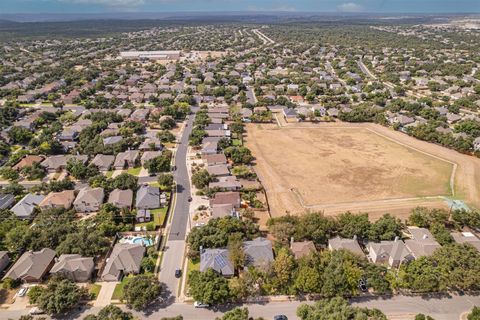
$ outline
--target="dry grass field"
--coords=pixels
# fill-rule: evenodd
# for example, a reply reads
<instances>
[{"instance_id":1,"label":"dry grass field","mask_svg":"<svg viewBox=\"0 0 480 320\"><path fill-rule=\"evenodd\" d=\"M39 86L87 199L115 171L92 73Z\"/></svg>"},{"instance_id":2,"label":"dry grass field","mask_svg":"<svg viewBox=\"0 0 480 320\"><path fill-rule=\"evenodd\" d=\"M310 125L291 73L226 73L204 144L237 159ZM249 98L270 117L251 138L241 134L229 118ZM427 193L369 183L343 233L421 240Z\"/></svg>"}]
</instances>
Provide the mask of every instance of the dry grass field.
<instances>
[{"instance_id":1,"label":"dry grass field","mask_svg":"<svg viewBox=\"0 0 480 320\"><path fill-rule=\"evenodd\" d=\"M327 214L335 214L349 210L355 212L370 212L373 220L387 211L405 218L414 206L445 207L446 203L438 196L452 196L451 184L460 191L468 189L464 181L451 180L452 174L463 173L456 159L451 159L424 149L425 143L382 127L369 124L352 124L337 123L311 125L299 124L287 124L281 128L271 125L250 124L247 128L246 144L252 151L257 160L256 170L267 192L272 216L278 216L288 213L297 214L310 210L322 210ZM412 139L415 145L410 145L411 141L402 141L405 137ZM459 155L476 160L472 157Z\"/></svg>"}]
</instances>

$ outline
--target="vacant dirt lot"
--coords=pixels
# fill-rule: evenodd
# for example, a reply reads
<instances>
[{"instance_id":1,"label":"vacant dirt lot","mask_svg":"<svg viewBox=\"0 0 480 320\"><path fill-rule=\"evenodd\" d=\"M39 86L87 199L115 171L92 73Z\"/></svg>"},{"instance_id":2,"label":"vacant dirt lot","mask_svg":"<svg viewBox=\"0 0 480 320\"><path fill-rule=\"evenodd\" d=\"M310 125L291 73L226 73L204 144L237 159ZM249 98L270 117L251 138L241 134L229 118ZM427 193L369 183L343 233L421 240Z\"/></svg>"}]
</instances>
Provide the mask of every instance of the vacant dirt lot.
<instances>
[{"instance_id":1,"label":"vacant dirt lot","mask_svg":"<svg viewBox=\"0 0 480 320\"><path fill-rule=\"evenodd\" d=\"M411 208L419 205L431 207L446 207L445 202L437 196L451 196L450 183L455 183L456 194L466 199L468 203L476 205L478 192L475 179L480 171L480 160L434 145L416 140L403 134L377 125L336 123L332 124L301 124L287 124L282 128L278 128L274 125L249 124L246 143L257 158L257 172L267 191L272 216L278 216L287 213L297 214L310 210L324 210L326 214L335 214L349 210L355 212L370 212L373 219L386 212L406 217ZM454 165L456 180L450 181Z\"/></svg>"}]
</instances>

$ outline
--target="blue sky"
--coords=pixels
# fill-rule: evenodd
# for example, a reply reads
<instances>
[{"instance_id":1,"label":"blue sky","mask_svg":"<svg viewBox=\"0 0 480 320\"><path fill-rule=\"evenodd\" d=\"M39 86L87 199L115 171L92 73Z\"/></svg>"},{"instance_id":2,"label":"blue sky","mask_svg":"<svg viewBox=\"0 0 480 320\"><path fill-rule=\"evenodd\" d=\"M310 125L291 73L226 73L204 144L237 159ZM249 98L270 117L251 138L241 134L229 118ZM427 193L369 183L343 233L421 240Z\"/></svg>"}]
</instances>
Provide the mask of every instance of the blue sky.
<instances>
[{"instance_id":1,"label":"blue sky","mask_svg":"<svg viewBox=\"0 0 480 320\"><path fill-rule=\"evenodd\" d=\"M265 11L332 12L365 12L388 13L400 13L404 12L413 13L454 13L458 12L467 13L473 13L480 12L480 0L0 0L0 13L98 13L121 12L166 12L189 11Z\"/></svg>"}]
</instances>

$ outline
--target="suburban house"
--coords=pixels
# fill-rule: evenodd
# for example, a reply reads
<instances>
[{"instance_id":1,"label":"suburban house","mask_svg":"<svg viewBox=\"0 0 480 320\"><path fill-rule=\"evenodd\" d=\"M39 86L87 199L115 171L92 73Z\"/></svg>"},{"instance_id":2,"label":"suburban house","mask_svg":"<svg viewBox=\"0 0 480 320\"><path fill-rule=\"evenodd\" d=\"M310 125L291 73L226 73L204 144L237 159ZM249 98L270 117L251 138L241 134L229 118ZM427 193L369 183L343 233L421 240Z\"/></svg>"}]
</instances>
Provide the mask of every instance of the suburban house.
<instances>
[{"instance_id":1,"label":"suburban house","mask_svg":"<svg viewBox=\"0 0 480 320\"><path fill-rule=\"evenodd\" d=\"M109 155L97 154L93 159L90 164L96 166L99 170L100 171L109 171L111 168L115 160L115 156L113 155Z\"/></svg>"},{"instance_id":2,"label":"suburban house","mask_svg":"<svg viewBox=\"0 0 480 320\"><path fill-rule=\"evenodd\" d=\"M204 143L203 143L201 151L202 155L209 155L216 154L218 151L218 142L214 141L209 141Z\"/></svg>"},{"instance_id":3,"label":"suburban house","mask_svg":"<svg viewBox=\"0 0 480 320\"><path fill-rule=\"evenodd\" d=\"M10 259L7 251L0 251L0 273L4 271L5 269L9 264L10 263Z\"/></svg>"},{"instance_id":4,"label":"suburban house","mask_svg":"<svg viewBox=\"0 0 480 320\"><path fill-rule=\"evenodd\" d=\"M245 265L248 266L253 266L263 268L267 268L274 260L271 241L265 238L259 237L253 240L244 242L243 248L245 255L246 260Z\"/></svg>"},{"instance_id":5,"label":"suburban house","mask_svg":"<svg viewBox=\"0 0 480 320\"><path fill-rule=\"evenodd\" d=\"M81 189L78 194L73 204L76 211L82 213L87 213L94 212L98 211L103 203L104 197L104 192L103 188L92 188L86 187Z\"/></svg>"},{"instance_id":6,"label":"suburban house","mask_svg":"<svg viewBox=\"0 0 480 320\"><path fill-rule=\"evenodd\" d=\"M119 143L123 141L123 140L122 136L111 136L103 138L103 145L106 146L111 146Z\"/></svg>"},{"instance_id":7,"label":"suburban house","mask_svg":"<svg viewBox=\"0 0 480 320\"><path fill-rule=\"evenodd\" d=\"M117 243L114 247L107 261L101 276L103 281L118 281L122 279L122 277L128 274L136 274L140 273L141 263L145 253L145 248L142 244Z\"/></svg>"},{"instance_id":8,"label":"suburban house","mask_svg":"<svg viewBox=\"0 0 480 320\"><path fill-rule=\"evenodd\" d=\"M227 165L223 164L224 165L217 165L207 166L206 169L210 175L217 177L223 177L231 175L229 169Z\"/></svg>"},{"instance_id":9,"label":"suburban house","mask_svg":"<svg viewBox=\"0 0 480 320\"><path fill-rule=\"evenodd\" d=\"M90 280L92 276L95 267L93 257L83 257L78 254L63 254L57 259L55 264L50 271L51 274L60 274L65 277L75 282L86 282Z\"/></svg>"},{"instance_id":10,"label":"suburban house","mask_svg":"<svg viewBox=\"0 0 480 320\"><path fill-rule=\"evenodd\" d=\"M211 200L210 198L210 207L214 207L218 205L221 205L230 204L234 206L234 208L240 208L241 202L240 192L217 192Z\"/></svg>"},{"instance_id":11,"label":"suburban house","mask_svg":"<svg viewBox=\"0 0 480 320\"><path fill-rule=\"evenodd\" d=\"M118 189L114 189L110 194L108 199L108 203L112 204L117 207L120 208L130 208L132 207L133 197L133 191L129 189L125 190Z\"/></svg>"},{"instance_id":12,"label":"suburban house","mask_svg":"<svg viewBox=\"0 0 480 320\"><path fill-rule=\"evenodd\" d=\"M218 273L224 276L234 276L234 268L233 264L230 259L228 250L223 248L217 249L206 249L201 253L200 258L200 271L203 272L207 271L208 269L212 269Z\"/></svg>"},{"instance_id":13,"label":"suburban house","mask_svg":"<svg viewBox=\"0 0 480 320\"><path fill-rule=\"evenodd\" d=\"M231 216L232 217L239 217L239 215L237 211L233 205L231 204L224 204L222 205L216 205L211 208L211 214L212 218L219 218Z\"/></svg>"},{"instance_id":14,"label":"suburban house","mask_svg":"<svg viewBox=\"0 0 480 320\"><path fill-rule=\"evenodd\" d=\"M242 184L233 176L226 176L222 177L218 177L217 180L219 181L211 182L209 183L209 187L210 189L215 188L219 188L223 190L234 191L240 190L242 188Z\"/></svg>"},{"instance_id":15,"label":"suburban house","mask_svg":"<svg viewBox=\"0 0 480 320\"><path fill-rule=\"evenodd\" d=\"M46 158L42 163L41 161L41 166L47 169L47 171L51 173L59 171L65 168L66 165L68 161L69 160L73 158L78 160L85 164L88 160L88 156L86 155L57 155L53 156L50 156Z\"/></svg>"},{"instance_id":16,"label":"suburban house","mask_svg":"<svg viewBox=\"0 0 480 320\"><path fill-rule=\"evenodd\" d=\"M65 190L60 192L51 192L40 202L38 206L42 209L57 208L61 208L70 209L75 198L75 194L73 190Z\"/></svg>"},{"instance_id":17,"label":"suburban house","mask_svg":"<svg viewBox=\"0 0 480 320\"><path fill-rule=\"evenodd\" d=\"M203 160L208 166L219 165L225 165L227 164L227 160L225 155L222 153L218 153L220 154L214 153L216 154L207 154L203 156Z\"/></svg>"},{"instance_id":18,"label":"suburban house","mask_svg":"<svg viewBox=\"0 0 480 320\"><path fill-rule=\"evenodd\" d=\"M410 252L405 245L403 241L397 239L393 241L381 241L380 243L370 242L368 245L368 249L369 253L368 256L369 260L375 263L383 264L387 263L391 267L399 267L402 262L409 260L413 260L414 256Z\"/></svg>"},{"instance_id":19,"label":"suburban house","mask_svg":"<svg viewBox=\"0 0 480 320\"><path fill-rule=\"evenodd\" d=\"M10 194L6 194L0 193L0 209L6 209L10 208L13 204L15 200L14 195Z\"/></svg>"},{"instance_id":20,"label":"suburban house","mask_svg":"<svg viewBox=\"0 0 480 320\"><path fill-rule=\"evenodd\" d=\"M162 155L162 152L160 151L145 151L142 156L141 158L141 162L142 166L149 160L153 159Z\"/></svg>"},{"instance_id":21,"label":"suburban house","mask_svg":"<svg viewBox=\"0 0 480 320\"><path fill-rule=\"evenodd\" d=\"M291 241L290 245L290 249L297 260L309 255L313 252L316 252L316 248L313 242L311 241L307 241L297 242Z\"/></svg>"},{"instance_id":22,"label":"suburban house","mask_svg":"<svg viewBox=\"0 0 480 320\"><path fill-rule=\"evenodd\" d=\"M364 256L364 253L359 244L356 238L350 239L336 237L332 239L329 239L328 243L328 247L330 251L344 249L361 256Z\"/></svg>"},{"instance_id":23,"label":"suburban house","mask_svg":"<svg viewBox=\"0 0 480 320\"><path fill-rule=\"evenodd\" d=\"M467 243L471 245L477 249L479 252L480 250L480 239L477 237L471 232L455 232L450 234L453 237L454 241L460 244L464 244Z\"/></svg>"},{"instance_id":24,"label":"suburban house","mask_svg":"<svg viewBox=\"0 0 480 320\"><path fill-rule=\"evenodd\" d=\"M440 244L435 240L433 236L428 229L423 228L409 227L407 231L411 234L412 238L405 241L405 244L407 248L412 254L416 258L423 256L428 256L432 255L435 250L440 247Z\"/></svg>"},{"instance_id":25,"label":"suburban house","mask_svg":"<svg viewBox=\"0 0 480 320\"><path fill-rule=\"evenodd\" d=\"M117 170L121 170L127 168L133 168L136 166L138 159L139 155L139 151L137 150L126 150L128 151L118 153L115 159L114 164L114 168Z\"/></svg>"},{"instance_id":26,"label":"suburban house","mask_svg":"<svg viewBox=\"0 0 480 320\"><path fill-rule=\"evenodd\" d=\"M154 187L149 185L142 185L138 190L136 196L136 209L155 209L161 207L160 200L160 191L158 187Z\"/></svg>"},{"instance_id":27,"label":"suburban house","mask_svg":"<svg viewBox=\"0 0 480 320\"><path fill-rule=\"evenodd\" d=\"M34 211L37 206L44 200L45 196L40 194L33 194L29 193L18 202L18 203L13 206L11 210L18 218L23 219L31 219Z\"/></svg>"},{"instance_id":28,"label":"suburban house","mask_svg":"<svg viewBox=\"0 0 480 320\"><path fill-rule=\"evenodd\" d=\"M28 251L23 254L7 272L3 279L10 278L14 280L20 279L23 282L40 282L54 264L54 259L56 254L54 250L47 248L43 249L35 252L31 251Z\"/></svg>"},{"instance_id":29,"label":"suburban house","mask_svg":"<svg viewBox=\"0 0 480 320\"><path fill-rule=\"evenodd\" d=\"M36 163L41 163L44 159L44 157L43 156L31 155L26 155L16 164L11 168L18 171L19 171L26 167L29 167Z\"/></svg>"}]
</instances>

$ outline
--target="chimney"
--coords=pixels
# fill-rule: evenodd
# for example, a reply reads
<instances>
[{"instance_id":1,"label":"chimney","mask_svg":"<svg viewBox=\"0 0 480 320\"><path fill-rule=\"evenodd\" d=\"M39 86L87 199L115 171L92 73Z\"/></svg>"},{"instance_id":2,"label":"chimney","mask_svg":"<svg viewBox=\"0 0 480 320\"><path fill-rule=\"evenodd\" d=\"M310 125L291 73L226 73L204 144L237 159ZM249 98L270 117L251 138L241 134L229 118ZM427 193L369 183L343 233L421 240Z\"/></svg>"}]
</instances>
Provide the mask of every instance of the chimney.
<instances>
[{"instance_id":1,"label":"chimney","mask_svg":"<svg viewBox=\"0 0 480 320\"><path fill-rule=\"evenodd\" d=\"M291 247L294 241L294 237L291 237L290 241L290 245Z\"/></svg>"},{"instance_id":2,"label":"chimney","mask_svg":"<svg viewBox=\"0 0 480 320\"><path fill-rule=\"evenodd\" d=\"M400 239L399 238L397 235L394 240L394 242L396 242Z\"/></svg>"},{"instance_id":3,"label":"chimney","mask_svg":"<svg viewBox=\"0 0 480 320\"><path fill-rule=\"evenodd\" d=\"M357 235L354 235L353 238L353 240L357 240Z\"/></svg>"},{"instance_id":4,"label":"chimney","mask_svg":"<svg viewBox=\"0 0 480 320\"><path fill-rule=\"evenodd\" d=\"M422 238L424 239L424 240L428 238L428 235L426 234L424 234Z\"/></svg>"}]
</instances>

